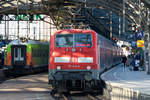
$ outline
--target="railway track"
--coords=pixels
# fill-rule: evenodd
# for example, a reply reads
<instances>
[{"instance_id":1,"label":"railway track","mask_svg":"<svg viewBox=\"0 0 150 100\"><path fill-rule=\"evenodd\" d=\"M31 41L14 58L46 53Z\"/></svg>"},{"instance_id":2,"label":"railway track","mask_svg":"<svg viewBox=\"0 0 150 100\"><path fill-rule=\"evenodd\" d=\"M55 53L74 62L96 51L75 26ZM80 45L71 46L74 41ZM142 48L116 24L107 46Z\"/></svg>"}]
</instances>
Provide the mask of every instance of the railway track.
<instances>
[{"instance_id":1,"label":"railway track","mask_svg":"<svg viewBox=\"0 0 150 100\"><path fill-rule=\"evenodd\" d=\"M79 94L57 94L57 96L53 98L55 98L55 100L106 100L104 97L99 95L99 96L92 95L90 94L81 93Z\"/></svg>"}]
</instances>

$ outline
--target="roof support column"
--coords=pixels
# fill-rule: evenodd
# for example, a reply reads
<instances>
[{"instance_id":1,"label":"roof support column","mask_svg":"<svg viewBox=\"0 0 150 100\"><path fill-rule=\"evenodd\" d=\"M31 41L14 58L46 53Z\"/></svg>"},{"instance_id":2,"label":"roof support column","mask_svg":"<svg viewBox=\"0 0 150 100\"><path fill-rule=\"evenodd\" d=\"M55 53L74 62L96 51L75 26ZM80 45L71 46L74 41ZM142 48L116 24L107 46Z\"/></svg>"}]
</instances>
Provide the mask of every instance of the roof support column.
<instances>
[{"instance_id":1,"label":"roof support column","mask_svg":"<svg viewBox=\"0 0 150 100\"><path fill-rule=\"evenodd\" d=\"M141 0L139 0L139 12L138 10L139 14L139 21L138 25L141 29Z\"/></svg>"},{"instance_id":2,"label":"roof support column","mask_svg":"<svg viewBox=\"0 0 150 100\"><path fill-rule=\"evenodd\" d=\"M125 4L126 0L123 0L123 13L122 11L123 15L123 33L125 33Z\"/></svg>"},{"instance_id":3,"label":"roof support column","mask_svg":"<svg viewBox=\"0 0 150 100\"><path fill-rule=\"evenodd\" d=\"M39 40L41 40L41 19L39 22Z\"/></svg>"},{"instance_id":4,"label":"roof support column","mask_svg":"<svg viewBox=\"0 0 150 100\"><path fill-rule=\"evenodd\" d=\"M7 38L7 27L6 18L6 14L5 16L5 38Z\"/></svg>"},{"instance_id":5,"label":"roof support column","mask_svg":"<svg viewBox=\"0 0 150 100\"><path fill-rule=\"evenodd\" d=\"M8 15L4 15L4 19L5 29L5 39L8 39L9 35L9 20L6 19L8 19Z\"/></svg>"},{"instance_id":6,"label":"roof support column","mask_svg":"<svg viewBox=\"0 0 150 100\"><path fill-rule=\"evenodd\" d=\"M9 21L7 21L7 39L9 39ZM7 15L7 17L8 17L8 16Z\"/></svg>"},{"instance_id":7,"label":"roof support column","mask_svg":"<svg viewBox=\"0 0 150 100\"><path fill-rule=\"evenodd\" d=\"M19 40L19 0L17 0L17 17L18 17L17 21L18 19L17 23L18 21L17 26L17 31L18 29L17 33L17 37Z\"/></svg>"},{"instance_id":8,"label":"roof support column","mask_svg":"<svg viewBox=\"0 0 150 100\"><path fill-rule=\"evenodd\" d=\"M109 15L110 17L110 38L112 38L112 12L111 10L109 14L111 15Z\"/></svg>"},{"instance_id":9,"label":"roof support column","mask_svg":"<svg viewBox=\"0 0 150 100\"><path fill-rule=\"evenodd\" d=\"M30 24L28 18L29 20L28 15L28 0L26 0L26 10L27 22L27 33L26 37L28 40L29 36L29 26Z\"/></svg>"},{"instance_id":10,"label":"roof support column","mask_svg":"<svg viewBox=\"0 0 150 100\"><path fill-rule=\"evenodd\" d=\"M119 39L121 35L121 15L119 13L119 27L118 25L119 29Z\"/></svg>"},{"instance_id":11,"label":"roof support column","mask_svg":"<svg viewBox=\"0 0 150 100\"><path fill-rule=\"evenodd\" d=\"M148 19L146 27L147 29L147 33L149 37L148 40L148 49L147 47L148 51L148 69L147 74L149 74L150 76L150 31L149 27L150 23L149 25L150 17L150 10L149 12L150 9L148 9L148 12L147 21Z\"/></svg>"},{"instance_id":12,"label":"roof support column","mask_svg":"<svg viewBox=\"0 0 150 100\"><path fill-rule=\"evenodd\" d=\"M149 25L150 18L149 20L150 14L150 12L148 8L147 9L147 24L145 26L145 31L144 29L145 33L144 40L145 40L145 44L144 48L145 46L144 51L144 62L146 63L144 63L147 74L149 74L150 76L150 34L149 36L150 32Z\"/></svg>"},{"instance_id":13,"label":"roof support column","mask_svg":"<svg viewBox=\"0 0 150 100\"><path fill-rule=\"evenodd\" d=\"M86 5L87 1L86 0L84 1L85 3L85 9L87 7L87 3Z\"/></svg>"}]
</instances>

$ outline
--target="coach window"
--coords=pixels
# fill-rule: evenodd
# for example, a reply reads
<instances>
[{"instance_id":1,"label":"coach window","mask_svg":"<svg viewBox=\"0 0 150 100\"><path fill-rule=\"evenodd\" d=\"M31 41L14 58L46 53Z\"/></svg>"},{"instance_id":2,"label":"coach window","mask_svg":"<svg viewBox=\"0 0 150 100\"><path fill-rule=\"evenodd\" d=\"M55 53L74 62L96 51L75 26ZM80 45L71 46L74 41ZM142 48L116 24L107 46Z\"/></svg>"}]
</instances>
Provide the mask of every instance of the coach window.
<instances>
[{"instance_id":1,"label":"coach window","mask_svg":"<svg viewBox=\"0 0 150 100\"><path fill-rule=\"evenodd\" d=\"M45 55L45 50L42 50L41 52L41 56L44 57L45 56L44 53Z\"/></svg>"},{"instance_id":2,"label":"coach window","mask_svg":"<svg viewBox=\"0 0 150 100\"><path fill-rule=\"evenodd\" d=\"M35 58L35 49L33 49L33 55Z\"/></svg>"},{"instance_id":3,"label":"coach window","mask_svg":"<svg viewBox=\"0 0 150 100\"><path fill-rule=\"evenodd\" d=\"M18 50L19 49L15 48L15 57L19 56L18 55Z\"/></svg>"},{"instance_id":4,"label":"coach window","mask_svg":"<svg viewBox=\"0 0 150 100\"><path fill-rule=\"evenodd\" d=\"M40 51L41 50L37 49L37 56L40 57Z\"/></svg>"},{"instance_id":5,"label":"coach window","mask_svg":"<svg viewBox=\"0 0 150 100\"><path fill-rule=\"evenodd\" d=\"M31 49L32 55L33 57L34 55L33 48Z\"/></svg>"},{"instance_id":6,"label":"coach window","mask_svg":"<svg viewBox=\"0 0 150 100\"><path fill-rule=\"evenodd\" d=\"M38 57L38 53L36 48L35 50L35 54L37 58Z\"/></svg>"},{"instance_id":7,"label":"coach window","mask_svg":"<svg viewBox=\"0 0 150 100\"><path fill-rule=\"evenodd\" d=\"M47 50L45 50L44 56L47 56Z\"/></svg>"},{"instance_id":8,"label":"coach window","mask_svg":"<svg viewBox=\"0 0 150 100\"><path fill-rule=\"evenodd\" d=\"M98 43L101 47L102 45L102 43L101 38L102 37L98 36Z\"/></svg>"},{"instance_id":9,"label":"coach window","mask_svg":"<svg viewBox=\"0 0 150 100\"><path fill-rule=\"evenodd\" d=\"M38 56L39 58L41 53L39 49L38 51Z\"/></svg>"},{"instance_id":10,"label":"coach window","mask_svg":"<svg viewBox=\"0 0 150 100\"><path fill-rule=\"evenodd\" d=\"M36 57L36 49L34 49L34 57Z\"/></svg>"},{"instance_id":11,"label":"coach window","mask_svg":"<svg viewBox=\"0 0 150 100\"><path fill-rule=\"evenodd\" d=\"M23 47L22 49L21 47L21 57L24 57L25 52Z\"/></svg>"},{"instance_id":12,"label":"coach window","mask_svg":"<svg viewBox=\"0 0 150 100\"><path fill-rule=\"evenodd\" d=\"M35 51L35 57L38 57L38 53L36 48Z\"/></svg>"},{"instance_id":13,"label":"coach window","mask_svg":"<svg viewBox=\"0 0 150 100\"><path fill-rule=\"evenodd\" d=\"M41 48L40 53L40 57L44 56L43 55L43 50Z\"/></svg>"}]
</instances>

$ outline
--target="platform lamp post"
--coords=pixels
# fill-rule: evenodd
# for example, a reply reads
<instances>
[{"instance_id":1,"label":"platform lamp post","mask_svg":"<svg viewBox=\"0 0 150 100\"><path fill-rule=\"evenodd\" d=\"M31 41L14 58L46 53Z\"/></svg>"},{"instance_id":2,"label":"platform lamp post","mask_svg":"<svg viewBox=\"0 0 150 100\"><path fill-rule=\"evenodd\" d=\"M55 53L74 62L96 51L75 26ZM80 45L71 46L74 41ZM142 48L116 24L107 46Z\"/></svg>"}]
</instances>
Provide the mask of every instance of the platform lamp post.
<instances>
[{"instance_id":1,"label":"platform lamp post","mask_svg":"<svg viewBox=\"0 0 150 100\"><path fill-rule=\"evenodd\" d=\"M119 39L121 39L121 14L119 12L119 22L118 26L119 30Z\"/></svg>"},{"instance_id":2,"label":"platform lamp post","mask_svg":"<svg viewBox=\"0 0 150 100\"><path fill-rule=\"evenodd\" d=\"M150 18L150 10L149 12L150 9L147 8L147 23L145 27L145 32L146 30L145 35L145 41L146 42L145 45L146 43L145 47L146 45L145 50L146 55L145 53L146 58L145 65L147 66L144 66L148 69L146 71L148 72L146 73L150 75L150 31L149 27L150 23L149 24L150 19L149 16Z\"/></svg>"},{"instance_id":3,"label":"platform lamp post","mask_svg":"<svg viewBox=\"0 0 150 100\"><path fill-rule=\"evenodd\" d=\"M27 36L26 37L28 40L29 36L29 24L30 24L28 19L30 18L27 18ZM26 0L26 16L28 16L28 0Z\"/></svg>"},{"instance_id":4,"label":"platform lamp post","mask_svg":"<svg viewBox=\"0 0 150 100\"><path fill-rule=\"evenodd\" d=\"M148 44L148 69L147 74L149 74L150 76L150 29L148 28L149 39ZM148 25L147 27L149 27Z\"/></svg>"},{"instance_id":5,"label":"platform lamp post","mask_svg":"<svg viewBox=\"0 0 150 100\"><path fill-rule=\"evenodd\" d=\"M7 25L6 21L7 19L5 14L5 39L7 39Z\"/></svg>"}]
</instances>

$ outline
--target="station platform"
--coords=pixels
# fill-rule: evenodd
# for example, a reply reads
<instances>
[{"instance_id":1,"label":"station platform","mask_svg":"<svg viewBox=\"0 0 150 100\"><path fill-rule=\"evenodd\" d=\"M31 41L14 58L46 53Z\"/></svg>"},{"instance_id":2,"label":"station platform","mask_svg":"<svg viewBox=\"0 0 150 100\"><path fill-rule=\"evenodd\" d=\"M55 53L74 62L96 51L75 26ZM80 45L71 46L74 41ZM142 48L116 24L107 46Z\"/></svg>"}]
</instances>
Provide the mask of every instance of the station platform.
<instances>
[{"instance_id":1,"label":"station platform","mask_svg":"<svg viewBox=\"0 0 150 100\"><path fill-rule=\"evenodd\" d=\"M114 100L144 100L150 100L150 75L147 75L146 71L134 71L130 70L131 66L125 68L124 70L123 65L124 64L120 64L108 71L103 74L102 73L101 79L105 81L107 90L107 94L109 94L112 100L113 100L112 98L114 98Z\"/></svg>"}]
</instances>

